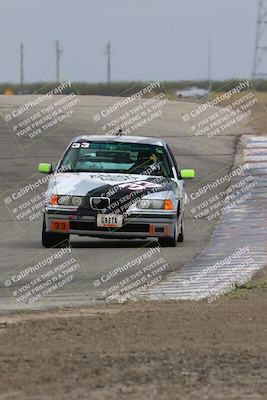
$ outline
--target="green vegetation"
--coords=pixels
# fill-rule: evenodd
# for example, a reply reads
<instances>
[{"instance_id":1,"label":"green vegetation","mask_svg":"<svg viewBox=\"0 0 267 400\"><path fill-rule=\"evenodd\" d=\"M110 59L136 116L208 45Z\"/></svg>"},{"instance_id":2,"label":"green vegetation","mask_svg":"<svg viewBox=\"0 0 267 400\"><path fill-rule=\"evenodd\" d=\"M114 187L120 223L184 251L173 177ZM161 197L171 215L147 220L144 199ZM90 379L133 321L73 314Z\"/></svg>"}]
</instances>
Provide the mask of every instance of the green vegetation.
<instances>
[{"instance_id":1,"label":"green vegetation","mask_svg":"<svg viewBox=\"0 0 267 400\"><path fill-rule=\"evenodd\" d=\"M248 294L248 291L252 290L256 290L265 291L267 288L267 276L264 276L263 278L257 281L252 280L242 285L236 285L236 288L232 291L226 295L232 298L242 298Z\"/></svg>"},{"instance_id":2,"label":"green vegetation","mask_svg":"<svg viewBox=\"0 0 267 400\"><path fill-rule=\"evenodd\" d=\"M137 82L111 82L110 84L104 83L97 83L77 82L73 84L79 94L84 95L118 96L123 96L123 97L132 95L146 86L150 82L144 82L141 81ZM172 98L176 97L176 90L185 89L189 87L196 86L200 88L208 88L208 81L161 81L161 87L155 88L153 93L150 93L150 96L156 93L160 93L163 87L165 92ZM44 94L55 88L58 84L55 82L38 82L34 83L24 83L23 94ZM227 91L236 86L241 81L245 80L245 77L231 81L214 81L212 84L212 90L219 90L226 85ZM0 83L0 94L4 94L8 90L15 94L21 94L21 89L20 84L6 83ZM255 88L259 91L267 91L267 80L265 80L254 82ZM72 92L74 88L66 88L63 93L68 94Z\"/></svg>"}]
</instances>

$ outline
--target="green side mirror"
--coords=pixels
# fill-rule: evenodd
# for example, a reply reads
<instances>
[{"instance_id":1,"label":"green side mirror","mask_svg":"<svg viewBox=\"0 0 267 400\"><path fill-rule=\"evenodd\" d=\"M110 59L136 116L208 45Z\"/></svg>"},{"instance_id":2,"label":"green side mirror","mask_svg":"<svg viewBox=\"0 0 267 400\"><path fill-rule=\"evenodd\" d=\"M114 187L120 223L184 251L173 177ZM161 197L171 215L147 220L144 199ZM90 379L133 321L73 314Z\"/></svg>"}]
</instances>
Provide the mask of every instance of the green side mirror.
<instances>
[{"instance_id":1,"label":"green side mirror","mask_svg":"<svg viewBox=\"0 0 267 400\"><path fill-rule=\"evenodd\" d=\"M50 164L44 163L40 163L38 167L38 171L41 173L47 174L51 174L52 172L52 165Z\"/></svg>"},{"instance_id":2,"label":"green side mirror","mask_svg":"<svg viewBox=\"0 0 267 400\"><path fill-rule=\"evenodd\" d=\"M195 170L191 169L182 169L180 172L181 179L187 180L188 179L192 179L196 177Z\"/></svg>"}]
</instances>

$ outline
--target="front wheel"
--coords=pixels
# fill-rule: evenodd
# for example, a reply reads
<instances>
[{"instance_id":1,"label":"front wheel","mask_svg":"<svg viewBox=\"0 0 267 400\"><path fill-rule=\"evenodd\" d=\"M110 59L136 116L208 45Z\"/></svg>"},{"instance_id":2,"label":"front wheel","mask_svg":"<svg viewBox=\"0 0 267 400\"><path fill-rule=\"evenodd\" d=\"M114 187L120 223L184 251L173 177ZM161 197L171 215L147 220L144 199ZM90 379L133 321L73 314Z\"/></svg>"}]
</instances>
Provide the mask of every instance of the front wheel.
<instances>
[{"instance_id":1,"label":"front wheel","mask_svg":"<svg viewBox=\"0 0 267 400\"><path fill-rule=\"evenodd\" d=\"M174 232L173 236L169 237L163 237L158 239L159 244L163 247L175 247L177 246L177 242L183 242L184 240L184 225L183 220L180 225L179 227L178 224L178 218L177 218L174 230Z\"/></svg>"},{"instance_id":2,"label":"front wheel","mask_svg":"<svg viewBox=\"0 0 267 400\"><path fill-rule=\"evenodd\" d=\"M63 243L64 242L68 241L70 237L70 234L56 233L46 232L46 227L45 216L43 220L42 231L42 245L47 248L56 247Z\"/></svg>"},{"instance_id":3,"label":"front wheel","mask_svg":"<svg viewBox=\"0 0 267 400\"><path fill-rule=\"evenodd\" d=\"M181 224L180 228L180 232L178 236L177 242L184 242L184 221L182 221Z\"/></svg>"}]
</instances>

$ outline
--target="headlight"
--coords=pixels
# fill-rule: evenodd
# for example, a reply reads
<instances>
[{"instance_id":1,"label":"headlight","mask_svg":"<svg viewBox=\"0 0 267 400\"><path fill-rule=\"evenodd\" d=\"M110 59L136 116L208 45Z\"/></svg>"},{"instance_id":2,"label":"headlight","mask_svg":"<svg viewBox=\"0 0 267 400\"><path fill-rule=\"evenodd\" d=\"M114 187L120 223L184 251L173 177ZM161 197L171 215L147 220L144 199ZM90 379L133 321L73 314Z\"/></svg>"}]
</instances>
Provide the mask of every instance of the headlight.
<instances>
[{"instance_id":1,"label":"headlight","mask_svg":"<svg viewBox=\"0 0 267 400\"><path fill-rule=\"evenodd\" d=\"M77 207L81 205L82 203L83 197L78 196L60 195L52 195L50 200L50 204L54 205L71 206L75 206Z\"/></svg>"},{"instance_id":2,"label":"headlight","mask_svg":"<svg viewBox=\"0 0 267 400\"><path fill-rule=\"evenodd\" d=\"M82 200L83 198L82 197L74 196L71 200L73 205L75 206L79 206L82 204Z\"/></svg>"},{"instance_id":3,"label":"headlight","mask_svg":"<svg viewBox=\"0 0 267 400\"><path fill-rule=\"evenodd\" d=\"M59 205L63 205L67 206L71 204L71 197L69 196L58 196L57 203Z\"/></svg>"},{"instance_id":4,"label":"headlight","mask_svg":"<svg viewBox=\"0 0 267 400\"><path fill-rule=\"evenodd\" d=\"M174 210L174 208L172 200L168 199L163 200L151 199L142 199L138 201L136 205L138 209L159 209L170 210Z\"/></svg>"},{"instance_id":5,"label":"headlight","mask_svg":"<svg viewBox=\"0 0 267 400\"><path fill-rule=\"evenodd\" d=\"M164 207L164 200L155 200L145 199L141 199L141 200L137 202L137 208L142 209L163 209Z\"/></svg>"}]
</instances>

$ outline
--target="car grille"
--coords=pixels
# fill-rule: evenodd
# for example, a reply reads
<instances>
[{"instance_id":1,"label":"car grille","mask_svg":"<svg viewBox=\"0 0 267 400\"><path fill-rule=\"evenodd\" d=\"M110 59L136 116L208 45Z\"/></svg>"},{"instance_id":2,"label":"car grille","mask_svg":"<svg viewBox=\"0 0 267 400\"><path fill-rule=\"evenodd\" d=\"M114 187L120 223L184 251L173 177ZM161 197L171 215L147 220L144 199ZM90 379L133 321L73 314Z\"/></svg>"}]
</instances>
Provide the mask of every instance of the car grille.
<instances>
[{"instance_id":1,"label":"car grille","mask_svg":"<svg viewBox=\"0 0 267 400\"><path fill-rule=\"evenodd\" d=\"M90 205L92 209L97 210L103 210L109 208L110 204L110 200L109 198L99 197L91 197L89 200L89 205Z\"/></svg>"},{"instance_id":2,"label":"car grille","mask_svg":"<svg viewBox=\"0 0 267 400\"><path fill-rule=\"evenodd\" d=\"M124 226L117 228L97 227L95 222L91 222L70 221L70 229L77 230L92 231L101 231L112 232L110 231L119 232L126 232L149 233L149 224L125 224Z\"/></svg>"}]
</instances>

